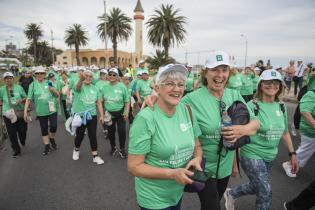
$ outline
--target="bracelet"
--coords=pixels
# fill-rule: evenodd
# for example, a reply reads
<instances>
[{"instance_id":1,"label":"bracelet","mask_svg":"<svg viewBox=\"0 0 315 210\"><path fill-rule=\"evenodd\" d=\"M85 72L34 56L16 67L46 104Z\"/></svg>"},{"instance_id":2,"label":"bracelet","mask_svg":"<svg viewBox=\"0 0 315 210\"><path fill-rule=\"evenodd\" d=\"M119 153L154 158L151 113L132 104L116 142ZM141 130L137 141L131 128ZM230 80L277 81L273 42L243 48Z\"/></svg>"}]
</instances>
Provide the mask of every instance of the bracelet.
<instances>
[{"instance_id":1,"label":"bracelet","mask_svg":"<svg viewBox=\"0 0 315 210\"><path fill-rule=\"evenodd\" d=\"M291 158L292 155L296 155L296 152L294 151L292 152L290 152L288 153Z\"/></svg>"}]
</instances>

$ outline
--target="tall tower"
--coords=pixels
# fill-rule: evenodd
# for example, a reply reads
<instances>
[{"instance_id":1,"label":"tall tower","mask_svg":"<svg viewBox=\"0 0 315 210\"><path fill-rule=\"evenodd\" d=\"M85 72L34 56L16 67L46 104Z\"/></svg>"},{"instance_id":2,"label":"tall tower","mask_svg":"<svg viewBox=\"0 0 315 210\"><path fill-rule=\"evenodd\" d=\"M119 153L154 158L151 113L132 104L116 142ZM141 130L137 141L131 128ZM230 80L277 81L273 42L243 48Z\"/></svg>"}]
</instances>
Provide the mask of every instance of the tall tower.
<instances>
[{"instance_id":1,"label":"tall tower","mask_svg":"<svg viewBox=\"0 0 315 210\"><path fill-rule=\"evenodd\" d=\"M140 0L138 0L137 3L137 4L134 10L135 30L135 52L136 56L140 59L142 59L143 49L143 39L142 34L143 30L142 29L144 17L143 13L144 13Z\"/></svg>"}]
</instances>

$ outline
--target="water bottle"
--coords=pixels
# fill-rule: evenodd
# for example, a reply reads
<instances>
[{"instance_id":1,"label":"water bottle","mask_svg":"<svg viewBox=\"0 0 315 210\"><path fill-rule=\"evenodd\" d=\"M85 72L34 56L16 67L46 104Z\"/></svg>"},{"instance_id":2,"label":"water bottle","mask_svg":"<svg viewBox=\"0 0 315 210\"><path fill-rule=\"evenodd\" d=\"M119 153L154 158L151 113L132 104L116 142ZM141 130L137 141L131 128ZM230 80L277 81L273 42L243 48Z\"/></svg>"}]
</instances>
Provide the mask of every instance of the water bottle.
<instances>
[{"instance_id":1,"label":"water bottle","mask_svg":"<svg viewBox=\"0 0 315 210\"><path fill-rule=\"evenodd\" d=\"M227 112L225 110L222 114L222 122L221 127L224 128L222 127L227 127L232 125L232 121ZM227 148L232 147L233 145L233 143L230 143L232 142L225 140L223 137L223 145Z\"/></svg>"}]
</instances>

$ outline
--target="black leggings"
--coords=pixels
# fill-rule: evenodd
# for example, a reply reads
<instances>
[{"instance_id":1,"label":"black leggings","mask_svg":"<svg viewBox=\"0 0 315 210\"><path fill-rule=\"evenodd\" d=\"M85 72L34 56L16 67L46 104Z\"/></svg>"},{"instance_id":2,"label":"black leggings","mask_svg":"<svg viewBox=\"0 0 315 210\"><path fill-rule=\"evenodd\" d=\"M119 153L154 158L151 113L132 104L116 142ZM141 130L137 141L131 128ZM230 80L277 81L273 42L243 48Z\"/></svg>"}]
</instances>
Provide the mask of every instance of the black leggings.
<instances>
[{"instance_id":1,"label":"black leggings","mask_svg":"<svg viewBox=\"0 0 315 210\"><path fill-rule=\"evenodd\" d=\"M5 117L3 117L7 130L8 134L11 144L12 149L17 152L21 151L20 150L20 147L18 141L18 137L19 139L21 144L24 145L25 143L27 131L27 123L22 118L17 120L15 123L11 123L11 122L12 121Z\"/></svg>"},{"instance_id":2,"label":"black leggings","mask_svg":"<svg viewBox=\"0 0 315 210\"><path fill-rule=\"evenodd\" d=\"M204 189L200 192L198 194L201 204L201 210L220 210L220 201L226 189L230 176L220 179L211 178L206 181L206 185Z\"/></svg>"},{"instance_id":3,"label":"black leggings","mask_svg":"<svg viewBox=\"0 0 315 210\"><path fill-rule=\"evenodd\" d=\"M126 122L123 117L121 113L122 112L111 112L109 113L113 116L112 121L112 125L108 127L108 137L110 141L111 147L113 149L114 149L116 145L115 140L116 129L116 125L117 123L118 131L118 135L119 139L120 149L124 149L125 148L126 136Z\"/></svg>"},{"instance_id":4,"label":"black leggings","mask_svg":"<svg viewBox=\"0 0 315 210\"><path fill-rule=\"evenodd\" d=\"M38 116L38 119L40 123L41 132L42 136L47 136L48 134L48 127L50 127L50 133L56 133L57 129L57 112L54 113L46 116ZM49 122L49 126L48 124Z\"/></svg>"},{"instance_id":5,"label":"black leggings","mask_svg":"<svg viewBox=\"0 0 315 210\"><path fill-rule=\"evenodd\" d=\"M70 118L68 117L70 116L66 106L66 100L61 100L63 108L64 114L66 119Z\"/></svg>"},{"instance_id":6,"label":"black leggings","mask_svg":"<svg viewBox=\"0 0 315 210\"><path fill-rule=\"evenodd\" d=\"M87 128L88 132L88 136L90 141L91 150L93 151L97 151L97 139L96 135L97 125L97 116L93 116L91 120L87 120L87 124L85 125L82 124L81 126L76 129L76 136L74 141L75 145L76 148L80 148L82 142L84 138L85 129Z\"/></svg>"},{"instance_id":7,"label":"black leggings","mask_svg":"<svg viewBox=\"0 0 315 210\"><path fill-rule=\"evenodd\" d=\"M288 210L305 210L310 209L315 206L315 179L311 184L300 193L297 197L292 200L288 202L286 206Z\"/></svg>"}]
</instances>

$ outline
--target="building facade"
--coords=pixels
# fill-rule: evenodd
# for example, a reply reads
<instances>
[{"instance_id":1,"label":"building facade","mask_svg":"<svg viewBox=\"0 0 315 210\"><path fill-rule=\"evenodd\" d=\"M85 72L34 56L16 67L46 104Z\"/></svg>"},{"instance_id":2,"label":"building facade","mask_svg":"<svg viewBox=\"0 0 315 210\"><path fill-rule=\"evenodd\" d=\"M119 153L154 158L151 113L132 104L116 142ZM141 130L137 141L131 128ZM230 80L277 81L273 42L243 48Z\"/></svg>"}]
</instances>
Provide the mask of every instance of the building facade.
<instances>
[{"instance_id":1,"label":"building facade","mask_svg":"<svg viewBox=\"0 0 315 210\"><path fill-rule=\"evenodd\" d=\"M102 68L110 66L109 65L109 61L112 59L113 51L112 49L108 49L106 52L102 49L94 50L86 49L82 49L79 53L79 57L81 65L84 66L96 65ZM134 53L130 53L123 51L118 50L117 55L117 63L118 67L123 68L127 67L129 64L136 65L140 61L138 57ZM75 50L66 50L61 54L56 56L56 60L55 64L57 65L66 66L76 66L77 64L76 59L76 55Z\"/></svg>"}]
</instances>

